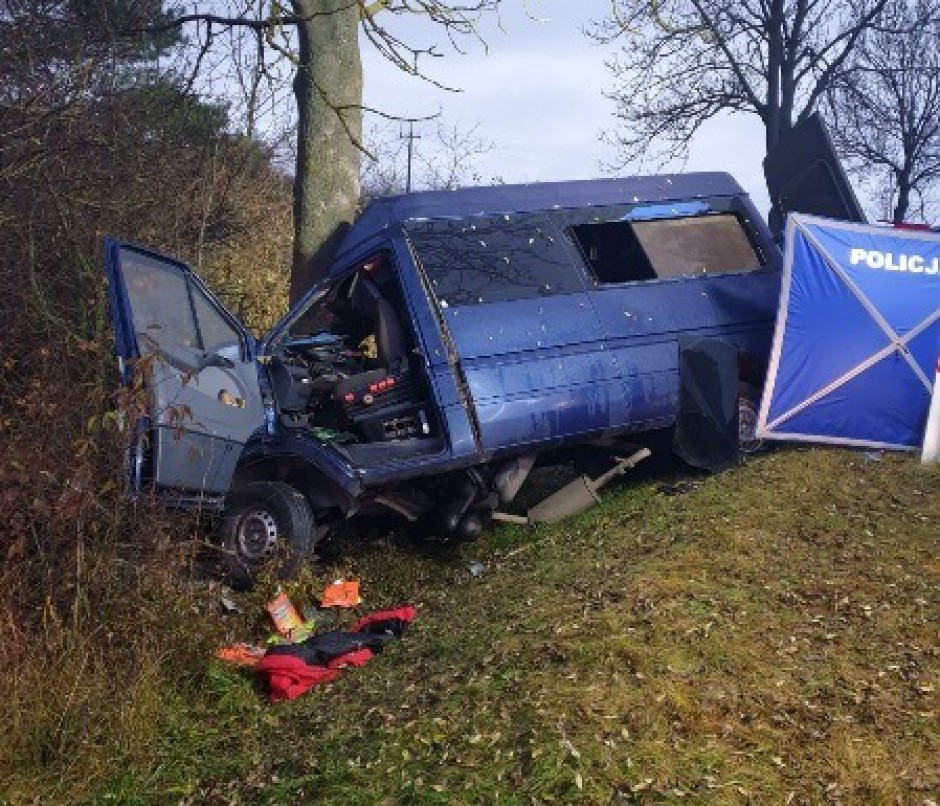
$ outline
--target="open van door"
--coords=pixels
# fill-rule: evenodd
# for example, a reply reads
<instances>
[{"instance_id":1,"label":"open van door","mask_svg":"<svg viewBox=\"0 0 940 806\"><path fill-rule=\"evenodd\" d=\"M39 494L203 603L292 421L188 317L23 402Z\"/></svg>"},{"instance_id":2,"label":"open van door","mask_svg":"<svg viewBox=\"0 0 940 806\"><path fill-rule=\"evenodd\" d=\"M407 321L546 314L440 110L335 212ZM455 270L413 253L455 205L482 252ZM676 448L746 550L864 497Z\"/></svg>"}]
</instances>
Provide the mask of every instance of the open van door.
<instances>
[{"instance_id":1,"label":"open van door","mask_svg":"<svg viewBox=\"0 0 940 806\"><path fill-rule=\"evenodd\" d=\"M766 156L763 165L772 206L769 223L771 231L782 240L784 222L788 214L794 212L865 224L866 218L838 158L822 118L817 112L795 125Z\"/></svg>"},{"instance_id":2,"label":"open van door","mask_svg":"<svg viewBox=\"0 0 940 806\"><path fill-rule=\"evenodd\" d=\"M144 486L198 499L223 496L229 486L241 448L251 435L264 421L253 339L241 323L227 311L186 265L154 252L108 238L105 245L109 298L122 376L126 385L139 390L141 397L132 408L144 412L131 427L135 429L128 465L130 490L138 493Z\"/></svg>"}]
</instances>

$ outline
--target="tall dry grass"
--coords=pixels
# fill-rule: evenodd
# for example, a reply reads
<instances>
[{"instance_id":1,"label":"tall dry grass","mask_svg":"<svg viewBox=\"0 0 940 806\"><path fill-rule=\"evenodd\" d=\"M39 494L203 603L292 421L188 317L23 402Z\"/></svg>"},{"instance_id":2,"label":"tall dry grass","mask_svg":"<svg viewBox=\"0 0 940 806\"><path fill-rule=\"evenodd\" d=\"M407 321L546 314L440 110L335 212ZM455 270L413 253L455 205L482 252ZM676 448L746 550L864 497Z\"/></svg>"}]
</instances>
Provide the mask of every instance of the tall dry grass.
<instances>
[{"instance_id":1,"label":"tall dry grass","mask_svg":"<svg viewBox=\"0 0 940 806\"><path fill-rule=\"evenodd\" d=\"M194 111L185 107L173 126L174 104L192 102L168 93L67 109L61 115L12 118L0 108L0 244L0 562L0 772L0 801L29 801L36 790L67 803L83 799L102 779L114 780L124 768L146 766L165 722L199 684L210 649L207 614L219 606L216 588L194 571L197 551L209 533L203 517L168 513L152 502L127 500L123 481L118 378L108 320L101 243L106 233L177 254L220 283L229 303L259 329L286 305L290 223L290 184L272 170L263 149L225 134L187 130Z\"/></svg>"},{"instance_id":2,"label":"tall dry grass","mask_svg":"<svg viewBox=\"0 0 940 806\"><path fill-rule=\"evenodd\" d=\"M146 501L133 505L124 498L120 464L122 436L113 417L112 379L95 375L100 363L96 348L73 349L59 343L57 352L42 346L29 358L7 358L3 368L4 414L0 436L0 527L3 533L0 573L0 701L5 729L0 735L0 780L11 787L6 796L29 794L29 783L50 775L66 802L94 780L147 753L160 726L158 715L168 696L201 673L198 659L206 653L206 635L197 616L209 591L198 586L191 572L195 547L206 532L195 517L173 517Z\"/></svg>"}]
</instances>

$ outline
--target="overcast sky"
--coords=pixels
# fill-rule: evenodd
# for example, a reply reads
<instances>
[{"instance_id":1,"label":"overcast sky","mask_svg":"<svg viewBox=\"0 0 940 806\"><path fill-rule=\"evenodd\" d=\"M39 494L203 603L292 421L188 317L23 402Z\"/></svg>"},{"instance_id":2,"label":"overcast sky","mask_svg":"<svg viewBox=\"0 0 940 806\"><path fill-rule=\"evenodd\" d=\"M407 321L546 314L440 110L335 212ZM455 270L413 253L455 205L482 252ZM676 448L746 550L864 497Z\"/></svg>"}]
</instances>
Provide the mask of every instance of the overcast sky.
<instances>
[{"instance_id":1,"label":"overcast sky","mask_svg":"<svg viewBox=\"0 0 940 806\"><path fill-rule=\"evenodd\" d=\"M393 114L417 117L440 113L442 122L469 130L479 124L477 135L493 143L493 149L478 159L478 171L484 181L522 182L593 178L612 174L604 168L615 159L617 153L600 139L603 131L615 128L614 104L602 95L613 83L605 64L617 48L598 44L583 34L584 28L610 11L610 0L531 0L527 14L522 0L504 0L499 27L491 16L480 30L488 47L467 41L465 54L456 53L432 25L419 26L412 19L394 29L410 45L437 44L443 58L423 60L418 66L441 83L463 90L451 94L397 71L367 44L363 46L367 104ZM768 205L762 174L763 132L755 116L737 115L710 122L696 137L687 164L669 166L673 170L715 170L731 172L751 195L760 210L765 213ZM417 148L430 148L436 123L417 124L416 131L424 135ZM652 172L646 165L643 171L627 168L616 173ZM398 128L385 126L386 136L394 137Z\"/></svg>"}]
</instances>

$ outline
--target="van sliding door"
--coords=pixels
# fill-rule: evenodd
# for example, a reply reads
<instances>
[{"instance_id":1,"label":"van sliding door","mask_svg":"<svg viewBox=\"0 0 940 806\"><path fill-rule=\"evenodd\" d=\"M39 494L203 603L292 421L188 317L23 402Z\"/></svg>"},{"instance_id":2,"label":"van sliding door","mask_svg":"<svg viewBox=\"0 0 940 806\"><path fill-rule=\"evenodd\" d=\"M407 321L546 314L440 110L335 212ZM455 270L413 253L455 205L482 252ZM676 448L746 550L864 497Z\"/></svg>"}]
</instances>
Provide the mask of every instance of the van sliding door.
<instances>
[{"instance_id":1,"label":"van sliding door","mask_svg":"<svg viewBox=\"0 0 940 806\"><path fill-rule=\"evenodd\" d=\"M592 304L583 272L577 264L577 257L554 222L544 213L523 213L408 223L406 228L413 250L434 294L442 322L449 332L476 418L480 449L496 451L620 426L626 417L623 389L615 359L605 347L601 323Z\"/></svg>"}]
</instances>

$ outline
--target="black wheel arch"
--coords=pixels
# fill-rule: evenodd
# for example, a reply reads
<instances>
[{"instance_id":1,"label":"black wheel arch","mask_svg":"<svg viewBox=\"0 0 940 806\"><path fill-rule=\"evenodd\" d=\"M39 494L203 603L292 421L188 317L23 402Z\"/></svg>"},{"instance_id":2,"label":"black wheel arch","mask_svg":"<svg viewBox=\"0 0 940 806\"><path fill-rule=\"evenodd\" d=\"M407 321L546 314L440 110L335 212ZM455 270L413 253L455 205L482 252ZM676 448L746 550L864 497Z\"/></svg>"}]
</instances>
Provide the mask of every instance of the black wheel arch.
<instances>
[{"instance_id":1,"label":"black wheel arch","mask_svg":"<svg viewBox=\"0 0 940 806\"><path fill-rule=\"evenodd\" d=\"M759 390L762 389L766 375L768 365L766 360L744 350L739 350L737 355L738 371L738 376L740 381L753 387Z\"/></svg>"},{"instance_id":2,"label":"black wheel arch","mask_svg":"<svg viewBox=\"0 0 940 806\"><path fill-rule=\"evenodd\" d=\"M355 508L355 500L340 487L323 474L317 467L298 457L266 457L238 466L232 481L231 490L236 489L240 486L255 481L277 481L288 484L305 496L314 512L321 518L332 512L337 512L344 517Z\"/></svg>"}]
</instances>

